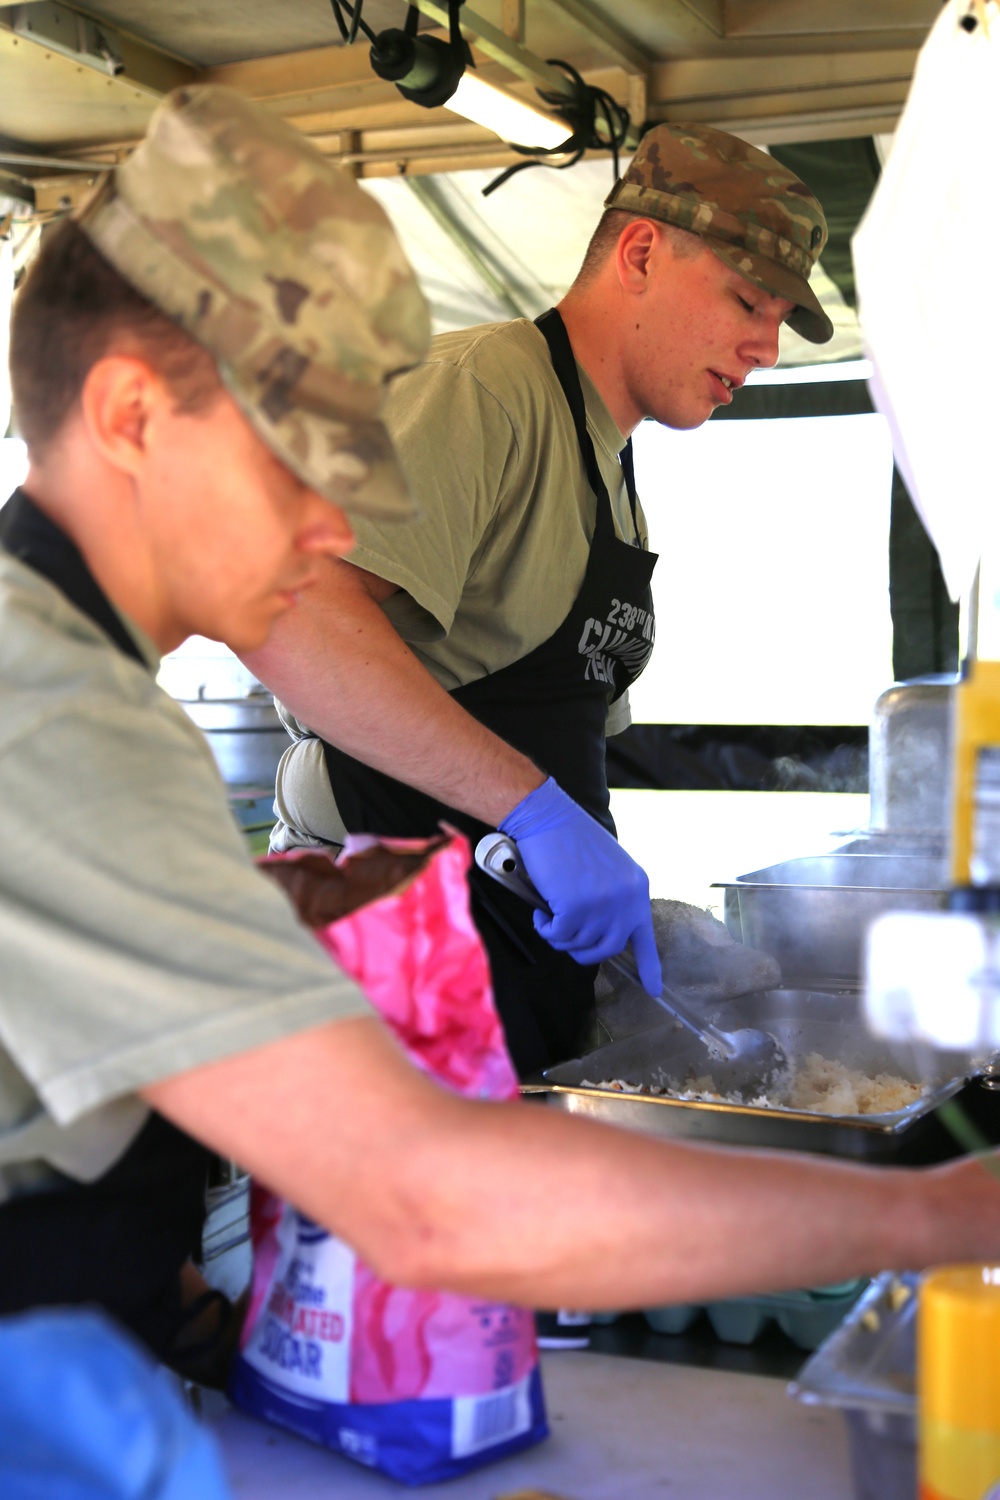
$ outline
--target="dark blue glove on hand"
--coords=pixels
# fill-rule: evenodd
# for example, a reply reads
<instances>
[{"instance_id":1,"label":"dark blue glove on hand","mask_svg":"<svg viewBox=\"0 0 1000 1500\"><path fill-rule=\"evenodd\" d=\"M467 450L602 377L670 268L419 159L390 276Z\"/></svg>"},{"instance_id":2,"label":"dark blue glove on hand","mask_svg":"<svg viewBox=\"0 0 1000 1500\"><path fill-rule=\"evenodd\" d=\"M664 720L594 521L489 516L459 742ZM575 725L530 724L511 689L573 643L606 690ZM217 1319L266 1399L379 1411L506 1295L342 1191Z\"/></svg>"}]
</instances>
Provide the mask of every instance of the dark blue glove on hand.
<instances>
[{"instance_id":1,"label":"dark blue glove on hand","mask_svg":"<svg viewBox=\"0 0 1000 1500\"><path fill-rule=\"evenodd\" d=\"M597 964L623 951L631 939L633 954L644 986L653 997L662 993L661 967L653 932L647 876L611 835L550 778L521 801L499 825L500 831L516 841L526 871L553 914L534 913L535 930L557 950L567 952L580 964Z\"/></svg>"}]
</instances>

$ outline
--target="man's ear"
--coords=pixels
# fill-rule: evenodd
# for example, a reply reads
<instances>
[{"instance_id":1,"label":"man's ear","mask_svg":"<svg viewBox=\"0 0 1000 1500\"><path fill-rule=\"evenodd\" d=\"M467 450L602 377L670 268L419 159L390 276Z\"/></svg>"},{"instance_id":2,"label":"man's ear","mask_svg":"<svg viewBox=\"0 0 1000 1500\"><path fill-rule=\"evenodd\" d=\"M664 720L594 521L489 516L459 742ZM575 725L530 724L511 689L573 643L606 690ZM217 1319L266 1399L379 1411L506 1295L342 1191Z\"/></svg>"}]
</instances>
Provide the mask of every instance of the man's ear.
<instances>
[{"instance_id":1,"label":"man's ear","mask_svg":"<svg viewBox=\"0 0 1000 1500\"><path fill-rule=\"evenodd\" d=\"M124 474L135 475L146 460L150 421L160 408L167 394L160 376L144 361L134 356L110 354L97 361L86 375L80 398L82 420L94 446L110 465Z\"/></svg>"},{"instance_id":2,"label":"man's ear","mask_svg":"<svg viewBox=\"0 0 1000 1500\"><path fill-rule=\"evenodd\" d=\"M652 272L652 263L663 241L659 227L649 219L637 218L628 223L619 237L616 248L615 259L616 270L623 290L635 294L642 294L648 286Z\"/></svg>"}]
</instances>

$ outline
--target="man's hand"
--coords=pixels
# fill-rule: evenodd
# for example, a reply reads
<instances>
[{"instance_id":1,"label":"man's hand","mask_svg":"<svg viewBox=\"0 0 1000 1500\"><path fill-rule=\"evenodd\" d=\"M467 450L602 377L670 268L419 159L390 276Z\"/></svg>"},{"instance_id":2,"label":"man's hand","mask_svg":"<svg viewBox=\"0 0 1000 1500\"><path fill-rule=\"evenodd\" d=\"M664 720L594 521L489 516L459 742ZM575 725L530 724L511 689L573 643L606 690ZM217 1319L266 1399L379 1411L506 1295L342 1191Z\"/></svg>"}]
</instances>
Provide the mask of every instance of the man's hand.
<instances>
[{"instance_id":1,"label":"man's hand","mask_svg":"<svg viewBox=\"0 0 1000 1500\"><path fill-rule=\"evenodd\" d=\"M645 873L609 833L550 778L514 807L499 825L500 831L516 840L527 873L552 912L551 917L535 911L534 921L537 932L558 950L567 952L580 964L596 964L621 952L630 941L644 987L655 997L662 992L661 968L652 926L648 880Z\"/></svg>"}]
</instances>

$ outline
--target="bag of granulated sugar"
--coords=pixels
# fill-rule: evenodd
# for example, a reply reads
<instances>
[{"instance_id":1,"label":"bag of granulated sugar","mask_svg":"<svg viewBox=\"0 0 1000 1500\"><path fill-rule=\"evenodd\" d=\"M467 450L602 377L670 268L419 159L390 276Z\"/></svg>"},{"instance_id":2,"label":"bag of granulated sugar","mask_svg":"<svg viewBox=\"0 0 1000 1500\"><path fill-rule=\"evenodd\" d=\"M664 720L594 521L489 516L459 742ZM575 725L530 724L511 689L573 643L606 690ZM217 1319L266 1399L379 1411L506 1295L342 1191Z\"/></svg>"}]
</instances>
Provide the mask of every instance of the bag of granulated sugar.
<instances>
[{"instance_id":1,"label":"bag of granulated sugar","mask_svg":"<svg viewBox=\"0 0 1000 1500\"><path fill-rule=\"evenodd\" d=\"M250 1199L254 1268L250 1305L228 1391L236 1405L407 1484L418 1485L453 1477L541 1441L548 1433L531 1311L454 1294L401 1288L381 1280L349 1247L256 1183ZM357 981L416 1064L465 1097L514 1101L519 1091L493 1001L487 958L468 911L468 845L459 834L428 841L352 840L339 860L313 849L265 859L261 867L284 885L303 920L339 965Z\"/></svg>"}]
</instances>

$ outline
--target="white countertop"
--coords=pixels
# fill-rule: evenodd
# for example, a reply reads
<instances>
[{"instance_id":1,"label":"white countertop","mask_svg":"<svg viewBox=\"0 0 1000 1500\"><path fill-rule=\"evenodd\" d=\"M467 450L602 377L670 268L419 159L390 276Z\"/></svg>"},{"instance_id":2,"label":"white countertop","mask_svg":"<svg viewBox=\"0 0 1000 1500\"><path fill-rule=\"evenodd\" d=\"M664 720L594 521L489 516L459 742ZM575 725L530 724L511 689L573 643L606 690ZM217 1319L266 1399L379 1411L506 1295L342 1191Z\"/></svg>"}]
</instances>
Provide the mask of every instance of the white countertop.
<instances>
[{"instance_id":1,"label":"white countertop","mask_svg":"<svg viewBox=\"0 0 1000 1500\"><path fill-rule=\"evenodd\" d=\"M545 1444L456 1480L411 1491L282 1431L253 1421L228 1408L207 1417L221 1443L236 1500L395 1500L408 1492L431 1500L496 1500L528 1486L568 1500L739 1500L853 1500L844 1420L832 1409L805 1407L787 1396L784 1380L585 1352L559 1351L542 1355L543 1377L552 1435Z\"/></svg>"}]
</instances>

